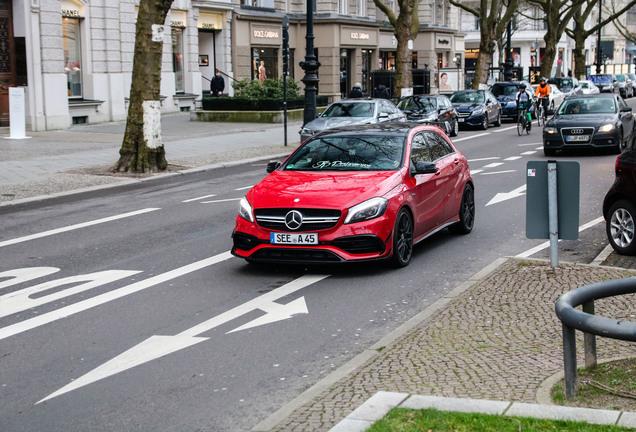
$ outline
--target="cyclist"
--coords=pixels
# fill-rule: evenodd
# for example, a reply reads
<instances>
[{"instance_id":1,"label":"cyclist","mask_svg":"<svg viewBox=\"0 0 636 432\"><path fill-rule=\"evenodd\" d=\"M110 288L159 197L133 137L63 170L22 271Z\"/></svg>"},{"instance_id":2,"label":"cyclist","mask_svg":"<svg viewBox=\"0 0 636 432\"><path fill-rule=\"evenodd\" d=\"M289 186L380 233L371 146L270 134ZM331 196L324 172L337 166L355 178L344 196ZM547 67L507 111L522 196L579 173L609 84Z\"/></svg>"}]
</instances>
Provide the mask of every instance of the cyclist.
<instances>
[{"instance_id":1,"label":"cyclist","mask_svg":"<svg viewBox=\"0 0 636 432\"><path fill-rule=\"evenodd\" d=\"M549 96L551 91L550 85L546 83L546 78L542 76L540 83L537 87L535 95L538 99L538 103L541 103L543 107L544 118L547 117L547 112L549 100Z\"/></svg>"},{"instance_id":2,"label":"cyclist","mask_svg":"<svg viewBox=\"0 0 636 432\"><path fill-rule=\"evenodd\" d=\"M530 92L526 90L526 85L522 82L519 87L519 92L517 93L515 98L518 111L519 112L525 108L527 116L527 121L526 125L528 132L531 130L531 114L532 100L532 96Z\"/></svg>"}]
</instances>

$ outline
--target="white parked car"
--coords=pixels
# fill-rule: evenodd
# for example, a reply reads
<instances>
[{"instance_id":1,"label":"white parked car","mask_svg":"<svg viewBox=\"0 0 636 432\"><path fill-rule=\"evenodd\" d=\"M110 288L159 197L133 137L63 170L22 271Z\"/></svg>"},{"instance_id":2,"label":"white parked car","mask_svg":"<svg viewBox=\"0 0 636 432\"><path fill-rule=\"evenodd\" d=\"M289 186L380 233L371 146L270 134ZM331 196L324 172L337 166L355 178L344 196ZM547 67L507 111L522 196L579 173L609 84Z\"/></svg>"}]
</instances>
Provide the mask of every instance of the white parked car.
<instances>
[{"instance_id":1,"label":"white parked car","mask_svg":"<svg viewBox=\"0 0 636 432\"><path fill-rule=\"evenodd\" d=\"M555 84L549 84L551 89L549 97L548 108L548 114L552 114L556 110L566 97L566 93L562 92ZM536 94L536 90L538 85L533 85L533 95Z\"/></svg>"},{"instance_id":2,"label":"white parked car","mask_svg":"<svg viewBox=\"0 0 636 432\"><path fill-rule=\"evenodd\" d=\"M582 94L598 94L600 93L600 89L592 82L587 80L580 80L579 83L581 87L582 91Z\"/></svg>"}]
</instances>

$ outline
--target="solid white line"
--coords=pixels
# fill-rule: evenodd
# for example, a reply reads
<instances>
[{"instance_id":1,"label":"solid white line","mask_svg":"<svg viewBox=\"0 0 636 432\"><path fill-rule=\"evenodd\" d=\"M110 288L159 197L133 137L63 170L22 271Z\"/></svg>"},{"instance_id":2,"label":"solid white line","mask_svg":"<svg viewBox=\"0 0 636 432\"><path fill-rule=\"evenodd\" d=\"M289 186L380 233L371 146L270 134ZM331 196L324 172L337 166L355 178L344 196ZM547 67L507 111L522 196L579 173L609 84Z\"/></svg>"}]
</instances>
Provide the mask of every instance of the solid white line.
<instances>
[{"instance_id":1,"label":"solid white line","mask_svg":"<svg viewBox=\"0 0 636 432\"><path fill-rule=\"evenodd\" d=\"M158 210L161 208L147 208L140 210L131 212L82 223L43 232L27 236L4 241L0 243L0 247L11 245L31 240L53 235L70 231L95 225L121 219L146 213Z\"/></svg>"},{"instance_id":2,"label":"solid white line","mask_svg":"<svg viewBox=\"0 0 636 432\"><path fill-rule=\"evenodd\" d=\"M252 185L248 186L235 189L235 191L246 190L246 189L250 189L255 185Z\"/></svg>"},{"instance_id":3,"label":"solid white line","mask_svg":"<svg viewBox=\"0 0 636 432\"><path fill-rule=\"evenodd\" d=\"M515 126L510 126L506 128L499 128L493 131L495 132L495 133L507 131L511 130L516 128L516 124Z\"/></svg>"},{"instance_id":4,"label":"solid white line","mask_svg":"<svg viewBox=\"0 0 636 432\"><path fill-rule=\"evenodd\" d=\"M203 201L200 203L217 203L233 201L239 201L242 199L240 198L236 198L232 199L227 199L208 201Z\"/></svg>"},{"instance_id":5,"label":"solid white line","mask_svg":"<svg viewBox=\"0 0 636 432\"><path fill-rule=\"evenodd\" d=\"M489 172L484 173L481 175L488 175L501 174L505 173L516 172L516 170L503 170L505 171Z\"/></svg>"},{"instance_id":6,"label":"solid white line","mask_svg":"<svg viewBox=\"0 0 636 432\"><path fill-rule=\"evenodd\" d=\"M501 158L499 157L487 157L487 158L469 159L468 161L469 163L481 161L494 160L498 160Z\"/></svg>"},{"instance_id":7,"label":"solid white line","mask_svg":"<svg viewBox=\"0 0 636 432\"><path fill-rule=\"evenodd\" d=\"M73 304L9 326L0 329L0 340L10 337L15 335L92 308L165 282L223 261L233 257L229 251L184 266L132 284Z\"/></svg>"},{"instance_id":8,"label":"solid white line","mask_svg":"<svg viewBox=\"0 0 636 432\"><path fill-rule=\"evenodd\" d=\"M454 142L458 142L466 140L475 138L489 135L489 133L479 133L481 134L472 135L467 137L451 140Z\"/></svg>"},{"instance_id":9,"label":"solid white line","mask_svg":"<svg viewBox=\"0 0 636 432\"><path fill-rule=\"evenodd\" d=\"M550 246L550 240L535 247L516 256L518 258L527 258L536 253ZM579 227L579 233L605 220L602 216L598 218L593 220Z\"/></svg>"},{"instance_id":10,"label":"solid white line","mask_svg":"<svg viewBox=\"0 0 636 432\"><path fill-rule=\"evenodd\" d=\"M216 196L216 194L210 194L212 195L207 195L199 197L186 200L182 201L182 203L186 203L196 201L203 199L210 198Z\"/></svg>"}]
</instances>

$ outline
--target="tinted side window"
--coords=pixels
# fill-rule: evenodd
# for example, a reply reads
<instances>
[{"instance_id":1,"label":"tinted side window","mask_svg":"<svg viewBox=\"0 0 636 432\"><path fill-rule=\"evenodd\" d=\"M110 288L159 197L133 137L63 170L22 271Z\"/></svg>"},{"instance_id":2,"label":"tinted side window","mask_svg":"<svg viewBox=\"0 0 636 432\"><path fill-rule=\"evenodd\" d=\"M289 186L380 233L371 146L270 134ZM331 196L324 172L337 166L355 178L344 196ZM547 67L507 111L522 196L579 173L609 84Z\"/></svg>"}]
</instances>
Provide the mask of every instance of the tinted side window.
<instances>
[{"instance_id":1,"label":"tinted side window","mask_svg":"<svg viewBox=\"0 0 636 432\"><path fill-rule=\"evenodd\" d=\"M413 166L418 162L429 162L433 161L429 148L429 144L425 138L423 132L414 136L412 143L411 152L411 161Z\"/></svg>"},{"instance_id":2,"label":"tinted side window","mask_svg":"<svg viewBox=\"0 0 636 432\"><path fill-rule=\"evenodd\" d=\"M433 132L425 132L426 136L430 149L431 156L433 161L435 161L449 154L453 153L453 151L449 144L439 135Z\"/></svg>"}]
</instances>

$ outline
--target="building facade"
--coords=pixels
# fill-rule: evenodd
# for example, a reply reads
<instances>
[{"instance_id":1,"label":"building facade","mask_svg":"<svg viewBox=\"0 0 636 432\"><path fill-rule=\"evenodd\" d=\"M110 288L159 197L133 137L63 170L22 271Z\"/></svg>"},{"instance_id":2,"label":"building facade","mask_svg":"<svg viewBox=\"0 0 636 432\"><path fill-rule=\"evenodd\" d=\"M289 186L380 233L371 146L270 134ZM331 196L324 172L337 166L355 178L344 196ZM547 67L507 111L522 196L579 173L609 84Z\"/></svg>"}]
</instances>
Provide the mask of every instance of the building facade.
<instances>
[{"instance_id":1,"label":"building facade","mask_svg":"<svg viewBox=\"0 0 636 432\"><path fill-rule=\"evenodd\" d=\"M26 124L33 131L60 129L76 124L125 120L132 74L138 0L0 0L0 34L8 43L0 45L0 123L8 123L8 87L25 87ZM208 91L215 69L221 71L226 83L225 94L233 95L233 80L275 78L282 77L282 17L288 15L290 22L290 78L300 82L304 73L299 64L305 56L306 14L308 1L292 0L175 0L165 23L161 91L162 113L193 109ZM366 94L372 94L372 71L395 69L396 41L388 21L371 0L314 0L314 18L315 52L321 64L319 71L319 94L334 100L345 96L355 83L360 82ZM419 5L420 31L412 44L413 68L430 68L435 78L442 68L460 68L464 53L464 36L458 32L459 14L444 0L427 0ZM397 12L397 0L390 3Z\"/></svg>"}]
</instances>

